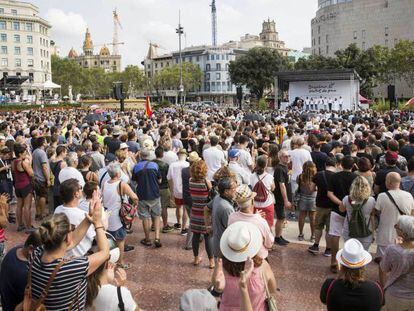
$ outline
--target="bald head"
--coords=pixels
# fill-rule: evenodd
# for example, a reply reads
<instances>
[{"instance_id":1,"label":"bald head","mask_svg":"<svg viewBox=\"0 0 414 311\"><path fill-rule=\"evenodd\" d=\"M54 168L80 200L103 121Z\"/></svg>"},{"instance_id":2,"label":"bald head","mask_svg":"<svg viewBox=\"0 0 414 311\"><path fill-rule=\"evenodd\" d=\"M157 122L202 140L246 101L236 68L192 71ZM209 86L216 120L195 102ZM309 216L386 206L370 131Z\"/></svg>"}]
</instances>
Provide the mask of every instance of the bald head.
<instances>
[{"instance_id":1,"label":"bald head","mask_svg":"<svg viewBox=\"0 0 414 311\"><path fill-rule=\"evenodd\" d=\"M396 190L400 188L400 186L401 178L399 174L395 172L391 172L387 174L386 179L386 186L388 190Z\"/></svg>"}]
</instances>

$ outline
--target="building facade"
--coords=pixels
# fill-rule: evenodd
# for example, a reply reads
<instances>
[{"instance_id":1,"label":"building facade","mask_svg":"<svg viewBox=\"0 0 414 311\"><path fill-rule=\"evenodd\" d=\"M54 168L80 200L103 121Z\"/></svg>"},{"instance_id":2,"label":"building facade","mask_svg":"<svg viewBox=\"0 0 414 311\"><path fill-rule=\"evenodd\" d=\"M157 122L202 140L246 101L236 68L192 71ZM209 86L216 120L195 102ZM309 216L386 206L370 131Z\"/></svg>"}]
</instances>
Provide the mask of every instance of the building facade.
<instances>
[{"instance_id":1,"label":"building facade","mask_svg":"<svg viewBox=\"0 0 414 311\"><path fill-rule=\"evenodd\" d=\"M39 11L38 7L30 3L18 1L12 1L0 0L0 63L3 81L8 80L4 77L10 78L15 77L24 81L21 85L24 95L26 95L42 85L46 81L51 79L51 60L50 45L51 41L50 36L51 24L39 16ZM7 93L11 88L3 86L3 92Z\"/></svg>"},{"instance_id":2,"label":"building facade","mask_svg":"<svg viewBox=\"0 0 414 311\"><path fill-rule=\"evenodd\" d=\"M94 46L89 29L87 27L85 35L85 39L83 43L83 52L80 56L73 47L68 54L68 58L78 62L81 67L86 68L103 68L107 72L121 72L121 55L111 55L108 47L104 44L100 49L99 54L94 54Z\"/></svg>"},{"instance_id":3,"label":"building facade","mask_svg":"<svg viewBox=\"0 0 414 311\"><path fill-rule=\"evenodd\" d=\"M333 56L337 50L346 48L354 42L360 49L367 49L375 45L377 45L393 48L398 41L402 39L414 40L414 0L318 0L319 7L315 17L311 22L312 54L316 55ZM412 96L413 90L407 90L405 83L397 83L399 86L398 94L407 97L410 92ZM384 87L377 89L376 96L384 96Z\"/></svg>"}]
</instances>

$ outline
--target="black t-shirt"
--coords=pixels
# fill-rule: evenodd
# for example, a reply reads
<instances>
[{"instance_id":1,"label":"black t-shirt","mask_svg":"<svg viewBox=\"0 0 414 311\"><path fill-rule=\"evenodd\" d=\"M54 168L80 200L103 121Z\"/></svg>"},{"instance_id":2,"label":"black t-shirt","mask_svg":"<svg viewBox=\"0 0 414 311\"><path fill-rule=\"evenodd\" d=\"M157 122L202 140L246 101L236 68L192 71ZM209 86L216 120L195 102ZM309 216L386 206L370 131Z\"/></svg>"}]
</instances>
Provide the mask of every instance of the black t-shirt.
<instances>
[{"instance_id":1,"label":"black t-shirt","mask_svg":"<svg viewBox=\"0 0 414 311\"><path fill-rule=\"evenodd\" d=\"M401 170L397 167L395 166L391 166L393 167L387 167L383 169L381 169L377 172L375 180L375 185L377 185L381 188L380 189L379 193L386 192L387 190L385 180L386 182L386 177L388 173L392 172L396 172L397 173L402 177L406 176L406 172L405 172Z\"/></svg>"},{"instance_id":2,"label":"black t-shirt","mask_svg":"<svg viewBox=\"0 0 414 311\"><path fill-rule=\"evenodd\" d=\"M400 151L400 155L405 157L407 161L408 162L413 155L414 157L414 146L412 145L407 145L403 147L402 147Z\"/></svg>"},{"instance_id":3,"label":"black t-shirt","mask_svg":"<svg viewBox=\"0 0 414 311\"><path fill-rule=\"evenodd\" d=\"M372 168L374 165L374 160L372 156L372 155L369 154L365 152L359 152L355 155L359 158L365 157L366 158L370 161Z\"/></svg>"},{"instance_id":4,"label":"black t-shirt","mask_svg":"<svg viewBox=\"0 0 414 311\"><path fill-rule=\"evenodd\" d=\"M324 143L326 144L322 144L320 150L328 155L331 151L332 150L332 146L331 143Z\"/></svg>"},{"instance_id":5,"label":"black t-shirt","mask_svg":"<svg viewBox=\"0 0 414 311\"><path fill-rule=\"evenodd\" d=\"M280 164L278 164L275 168L274 175L274 179L276 187L275 188L274 192L276 205L281 206L285 205L284 204L283 198L280 189L279 183L284 183L286 188L288 200L291 202L292 198L292 193L291 189L290 178L288 172L288 167L284 165Z\"/></svg>"},{"instance_id":6,"label":"black t-shirt","mask_svg":"<svg viewBox=\"0 0 414 311\"><path fill-rule=\"evenodd\" d=\"M383 304L383 292L379 284L371 281L362 281L358 287L353 289L347 286L343 280L327 279L322 286L320 294L320 298L321 302L327 305L327 311L380 311ZM332 282L334 282L331 287L328 297L327 296L328 289Z\"/></svg>"},{"instance_id":7,"label":"black t-shirt","mask_svg":"<svg viewBox=\"0 0 414 311\"><path fill-rule=\"evenodd\" d=\"M109 138L106 142L106 144L108 148L108 153L110 153L115 154L117 150L119 150L121 143L121 141L119 139L115 138Z\"/></svg>"},{"instance_id":8,"label":"black t-shirt","mask_svg":"<svg viewBox=\"0 0 414 311\"><path fill-rule=\"evenodd\" d=\"M27 266L27 261L21 261L19 258L18 260L16 252L20 247L14 247L8 252L4 258L1 266L0 281L0 290L2 307L4 311L13 311L18 304L22 302L24 294L25 287L27 282L28 271Z\"/></svg>"},{"instance_id":9,"label":"black t-shirt","mask_svg":"<svg viewBox=\"0 0 414 311\"><path fill-rule=\"evenodd\" d=\"M312 151L311 154L312 160L315 164L318 172L321 171L325 170L326 162L326 160L328 157L326 153L319 151Z\"/></svg>"},{"instance_id":10,"label":"black t-shirt","mask_svg":"<svg viewBox=\"0 0 414 311\"><path fill-rule=\"evenodd\" d=\"M341 200L346 196L349 195L350 188L353 181L357 176L354 172L342 171L336 173L332 175L329 181L328 190L329 191L333 192L338 199ZM347 214L344 211L343 213L339 211L339 206L335 204L332 204L332 211L341 215L344 216Z\"/></svg>"},{"instance_id":11,"label":"black t-shirt","mask_svg":"<svg viewBox=\"0 0 414 311\"><path fill-rule=\"evenodd\" d=\"M336 173L331 171L326 170L324 171L319 172L314 176L313 181L317 187L316 206L322 208L332 208L334 204L333 203L328 197L327 194L327 188L329 184L332 177L332 176Z\"/></svg>"}]
</instances>

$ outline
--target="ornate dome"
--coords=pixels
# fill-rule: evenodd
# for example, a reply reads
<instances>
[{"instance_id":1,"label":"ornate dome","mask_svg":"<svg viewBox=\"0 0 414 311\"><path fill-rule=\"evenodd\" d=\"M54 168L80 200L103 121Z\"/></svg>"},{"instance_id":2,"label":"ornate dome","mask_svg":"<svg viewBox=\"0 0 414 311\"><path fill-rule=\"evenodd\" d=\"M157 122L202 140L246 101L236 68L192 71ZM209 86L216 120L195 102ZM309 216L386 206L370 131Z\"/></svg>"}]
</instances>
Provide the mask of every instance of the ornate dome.
<instances>
[{"instance_id":1,"label":"ornate dome","mask_svg":"<svg viewBox=\"0 0 414 311\"><path fill-rule=\"evenodd\" d=\"M100 50L99 55L104 56L109 56L110 54L110 52L107 46L105 44Z\"/></svg>"},{"instance_id":2,"label":"ornate dome","mask_svg":"<svg viewBox=\"0 0 414 311\"><path fill-rule=\"evenodd\" d=\"M68 54L68 58L74 58L78 57L78 55L76 51L76 49L75 51L73 47L72 47Z\"/></svg>"}]
</instances>

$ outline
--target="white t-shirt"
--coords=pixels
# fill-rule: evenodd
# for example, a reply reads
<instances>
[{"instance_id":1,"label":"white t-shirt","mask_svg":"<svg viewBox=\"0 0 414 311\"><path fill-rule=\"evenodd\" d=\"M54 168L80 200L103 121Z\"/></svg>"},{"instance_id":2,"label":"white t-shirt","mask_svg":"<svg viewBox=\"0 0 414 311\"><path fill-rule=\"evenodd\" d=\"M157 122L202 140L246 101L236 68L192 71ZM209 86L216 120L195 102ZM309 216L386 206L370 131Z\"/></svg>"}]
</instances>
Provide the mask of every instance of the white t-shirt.
<instances>
[{"instance_id":1,"label":"white t-shirt","mask_svg":"<svg viewBox=\"0 0 414 311\"><path fill-rule=\"evenodd\" d=\"M312 161L312 159L311 155L309 151L302 148L298 148L300 149L296 149L289 151L290 157L291 155L292 167L292 177L291 175L292 180L296 181L297 177L302 173L303 169L303 164L308 161Z\"/></svg>"},{"instance_id":2,"label":"white t-shirt","mask_svg":"<svg viewBox=\"0 0 414 311\"><path fill-rule=\"evenodd\" d=\"M223 151L214 146L206 149L203 152L203 158L206 163L208 169L207 173L207 177L211 182L213 179L214 173L221 168L222 165L226 164L225 156Z\"/></svg>"},{"instance_id":3,"label":"white t-shirt","mask_svg":"<svg viewBox=\"0 0 414 311\"><path fill-rule=\"evenodd\" d=\"M268 190L268 194L267 198L265 202L260 202L254 201L254 207L259 208L264 208L274 204L274 202L273 195L271 190L273 185L274 185L274 177L266 172L258 176L256 173L253 173L250 178L250 185L252 190L260 178L267 189Z\"/></svg>"},{"instance_id":4,"label":"white t-shirt","mask_svg":"<svg viewBox=\"0 0 414 311\"><path fill-rule=\"evenodd\" d=\"M84 256L91 247L96 234L93 226L91 225L87 231L86 235L84 237L77 246L67 252L65 255L67 258ZM77 207L67 207L60 205L55 209L54 214L60 213L64 213L68 218L71 224L77 226L84 220L86 212Z\"/></svg>"},{"instance_id":5,"label":"white t-shirt","mask_svg":"<svg viewBox=\"0 0 414 311\"><path fill-rule=\"evenodd\" d=\"M182 179L181 173L183 168L188 167L189 167L189 163L186 161L179 160L179 161L172 163L169 167L167 175L167 179L169 180L173 180L173 193L174 197L178 199L182 199L183 194Z\"/></svg>"},{"instance_id":6,"label":"white t-shirt","mask_svg":"<svg viewBox=\"0 0 414 311\"><path fill-rule=\"evenodd\" d=\"M106 285L101 286L99 290L98 294L93 303L92 307L91 307L86 310L91 311L96 311L100 310L111 311L119 311L118 303L119 304L117 293L117 287L113 285L109 284L104 284ZM121 287L121 293L122 299L124 303L124 307L126 311L134 311L137 306L132 296L130 291L125 287Z\"/></svg>"},{"instance_id":7,"label":"white t-shirt","mask_svg":"<svg viewBox=\"0 0 414 311\"><path fill-rule=\"evenodd\" d=\"M233 172L236 176L239 185L244 184L249 184L250 182L250 178L251 172L242 167L241 166L239 163L230 161L228 165L229 170Z\"/></svg>"},{"instance_id":8,"label":"white t-shirt","mask_svg":"<svg viewBox=\"0 0 414 311\"><path fill-rule=\"evenodd\" d=\"M176 153L170 150L170 151L165 152L163 158L161 160L169 165L170 165L174 162L178 161L178 157Z\"/></svg>"},{"instance_id":9,"label":"white t-shirt","mask_svg":"<svg viewBox=\"0 0 414 311\"><path fill-rule=\"evenodd\" d=\"M58 178L60 183L62 183L67 180L73 178L77 180L82 188L85 184L85 183L84 179L81 173L76 168L70 167L64 167L60 172Z\"/></svg>"},{"instance_id":10,"label":"white t-shirt","mask_svg":"<svg viewBox=\"0 0 414 311\"><path fill-rule=\"evenodd\" d=\"M380 216L380 220L377 232L377 237L376 241L378 245L382 246L386 246L395 243L396 236L396 231L394 227L398 220L400 214L395 205L391 202L386 193L380 193L378 196L375 208L376 209L381 212ZM389 192L402 212L406 215L411 215L411 212L414 208L414 201L412 195L408 192L401 190L390 190Z\"/></svg>"},{"instance_id":11,"label":"white t-shirt","mask_svg":"<svg viewBox=\"0 0 414 311\"><path fill-rule=\"evenodd\" d=\"M250 172L251 170L252 169L248 166L253 166L254 163L251 155L247 150L243 149L238 149L240 153L239 158L239 163L242 167Z\"/></svg>"}]
</instances>

